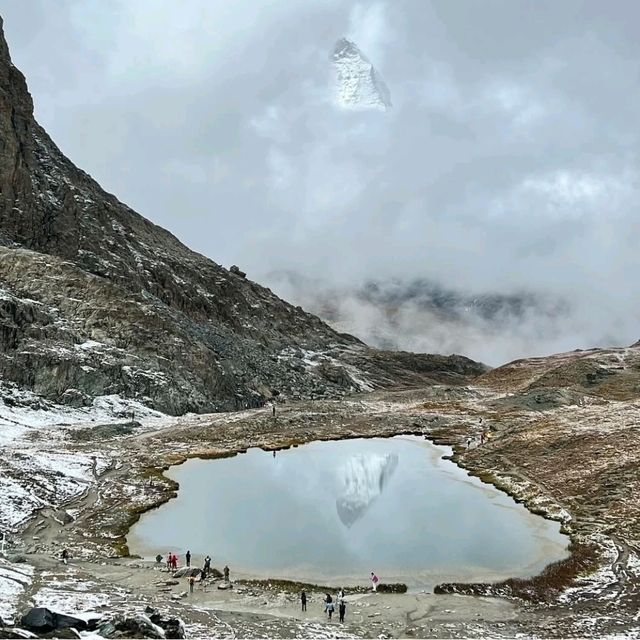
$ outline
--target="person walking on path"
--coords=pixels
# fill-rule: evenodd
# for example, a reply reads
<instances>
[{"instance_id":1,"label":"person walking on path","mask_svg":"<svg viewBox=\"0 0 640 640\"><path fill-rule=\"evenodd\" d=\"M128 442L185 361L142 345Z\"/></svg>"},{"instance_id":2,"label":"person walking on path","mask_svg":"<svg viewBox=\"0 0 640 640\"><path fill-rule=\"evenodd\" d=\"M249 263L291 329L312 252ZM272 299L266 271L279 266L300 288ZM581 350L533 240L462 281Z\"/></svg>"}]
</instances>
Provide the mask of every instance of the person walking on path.
<instances>
[{"instance_id":1,"label":"person walking on path","mask_svg":"<svg viewBox=\"0 0 640 640\"><path fill-rule=\"evenodd\" d=\"M193 594L194 590L195 581L195 577L193 575L189 577L189 588L190 594Z\"/></svg>"},{"instance_id":2,"label":"person walking on path","mask_svg":"<svg viewBox=\"0 0 640 640\"><path fill-rule=\"evenodd\" d=\"M373 573L375 572L371 572L371 578L372 588L373 592L377 592L377 588L378 586L379 580L378 576Z\"/></svg>"},{"instance_id":3,"label":"person walking on path","mask_svg":"<svg viewBox=\"0 0 640 640\"><path fill-rule=\"evenodd\" d=\"M307 611L307 597L305 591L301 591L301 603L302 611L305 612Z\"/></svg>"},{"instance_id":4,"label":"person walking on path","mask_svg":"<svg viewBox=\"0 0 640 640\"><path fill-rule=\"evenodd\" d=\"M172 554L173 553L169 552L166 560L167 571L171 571L172 567Z\"/></svg>"},{"instance_id":5,"label":"person walking on path","mask_svg":"<svg viewBox=\"0 0 640 640\"><path fill-rule=\"evenodd\" d=\"M274 403L272 403L272 414L275 419L276 417L276 404Z\"/></svg>"},{"instance_id":6,"label":"person walking on path","mask_svg":"<svg viewBox=\"0 0 640 640\"><path fill-rule=\"evenodd\" d=\"M229 582L229 575L230 571L228 566L226 564L223 570L224 581Z\"/></svg>"},{"instance_id":7,"label":"person walking on path","mask_svg":"<svg viewBox=\"0 0 640 640\"><path fill-rule=\"evenodd\" d=\"M203 572L203 576L205 579L208 575L210 571L211 565L211 556L207 555L204 560Z\"/></svg>"},{"instance_id":8,"label":"person walking on path","mask_svg":"<svg viewBox=\"0 0 640 640\"><path fill-rule=\"evenodd\" d=\"M189 567L190 567L191 563L191 554L190 550L188 550L185 557L186 559L186 566Z\"/></svg>"},{"instance_id":9,"label":"person walking on path","mask_svg":"<svg viewBox=\"0 0 640 640\"><path fill-rule=\"evenodd\" d=\"M339 605L339 621L344 624L344 620L346 611L346 604L344 599L341 599Z\"/></svg>"}]
</instances>

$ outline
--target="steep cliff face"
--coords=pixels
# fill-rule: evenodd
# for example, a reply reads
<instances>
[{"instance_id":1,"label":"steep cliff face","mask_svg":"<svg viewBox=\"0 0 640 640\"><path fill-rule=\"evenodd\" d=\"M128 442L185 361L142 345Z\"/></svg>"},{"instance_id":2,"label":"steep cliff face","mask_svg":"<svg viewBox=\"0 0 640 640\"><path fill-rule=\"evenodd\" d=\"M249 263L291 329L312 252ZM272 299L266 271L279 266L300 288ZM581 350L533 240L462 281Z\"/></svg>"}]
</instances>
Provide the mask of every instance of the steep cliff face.
<instances>
[{"instance_id":1,"label":"steep cliff face","mask_svg":"<svg viewBox=\"0 0 640 640\"><path fill-rule=\"evenodd\" d=\"M274 393L292 397L328 396L385 385L445 380L456 383L484 371L482 366L462 358L429 360L430 356L414 356L423 363L418 367L408 356L374 352L355 338L334 331L316 317L279 299L269 290L249 280L237 269L228 270L182 245L173 235L147 220L109 194L62 154L33 116L33 103L22 74L12 65L4 36L0 34L0 376L52 399L75 404L88 404L97 395L118 394L139 399L155 408L172 413L231 409L259 404Z\"/></svg>"}]
</instances>

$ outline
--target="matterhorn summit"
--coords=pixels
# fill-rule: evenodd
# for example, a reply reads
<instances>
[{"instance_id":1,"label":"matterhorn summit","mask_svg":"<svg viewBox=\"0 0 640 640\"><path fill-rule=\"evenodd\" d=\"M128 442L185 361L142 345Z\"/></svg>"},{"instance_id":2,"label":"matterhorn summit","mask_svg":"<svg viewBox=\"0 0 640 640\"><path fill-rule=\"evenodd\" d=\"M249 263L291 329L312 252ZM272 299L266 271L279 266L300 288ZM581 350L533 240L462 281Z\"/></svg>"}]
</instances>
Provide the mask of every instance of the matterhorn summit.
<instances>
[{"instance_id":1,"label":"matterhorn summit","mask_svg":"<svg viewBox=\"0 0 640 640\"><path fill-rule=\"evenodd\" d=\"M336 44L331 57L335 74L334 94L336 103L343 108L354 109L371 109L386 110L392 106L389 89L372 64L355 43L342 37Z\"/></svg>"}]
</instances>

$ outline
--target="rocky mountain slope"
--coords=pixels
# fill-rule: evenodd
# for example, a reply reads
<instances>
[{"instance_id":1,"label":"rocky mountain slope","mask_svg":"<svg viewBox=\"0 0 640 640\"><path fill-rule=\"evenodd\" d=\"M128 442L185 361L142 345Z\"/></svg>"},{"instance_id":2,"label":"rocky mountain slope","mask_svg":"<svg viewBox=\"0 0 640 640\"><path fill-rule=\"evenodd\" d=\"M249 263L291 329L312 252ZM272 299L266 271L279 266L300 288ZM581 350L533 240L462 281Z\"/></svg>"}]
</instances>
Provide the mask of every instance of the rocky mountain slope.
<instances>
[{"instance_id":1,"label":"rocky mountain slope","mask_svg":"<svg viewBox=\"0 0 640 640\"><path fill-rule=\"evenodd\" d=\"M609 400L626 401L635 400L640 397L640 341L628 347L622 348L579 350L536 358L519 359L492 370L476 379L476 385L521 397L531 394L539 394L558 390L577 396L587 394L594 397Z\"/></svg>"},{"instance_id":2,"label":"rocky mountain slope","mask_svg":"<svg viewBox=\"0 0 640 640\"><path fill-rule=\"evenodd\" d=\"M171 413L224 410L257 405L270 396L319 397L384 386L426 384L434 381L461 382L486 370L483 366L465 358L388 353L371 350L354 337L336 332L314 316L277 298L271 291L247 279L238 268L226 269L187 248L166 230L156 226L101 189L91 177L68 161L34 118L32 100L22 73L12 65L4 37L0 32L0 377L52 400L78 406L90 404L96 396L115 394L138 399L154 408Z\"/></svg>"}]
</instances>

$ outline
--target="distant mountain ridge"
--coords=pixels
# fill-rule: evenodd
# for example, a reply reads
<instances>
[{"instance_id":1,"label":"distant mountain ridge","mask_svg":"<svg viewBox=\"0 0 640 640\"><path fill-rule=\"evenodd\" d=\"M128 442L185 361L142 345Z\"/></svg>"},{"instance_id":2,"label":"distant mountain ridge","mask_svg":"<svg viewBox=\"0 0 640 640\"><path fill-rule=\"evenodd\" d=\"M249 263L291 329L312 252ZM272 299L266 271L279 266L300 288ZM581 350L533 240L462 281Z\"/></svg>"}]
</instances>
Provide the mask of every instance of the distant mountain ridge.
<instances>
[{"instance_id":1,"label":"distant mountain ridge","mask_svg":"<svg viewBox=\"0 0 640 640\"><path fill-rule=\"evenodd\" d=\"M487 369L467 358L380 352L371 349L352 336L336 332L317 317L287 303L267 289L247 279L238 268L228 270L182 245L173 235L147 220L103 190L94 180L65 157L33 117L33 105L24 77L12 64L4 37L0 32L0 377L50 399L78 406L88 405L96 396L115 394L137 399L166 413L225 410L257 405L276 394L286 397L325 397L383 386L439 382L462 383Z\"/></svg>"}]
</instances>

